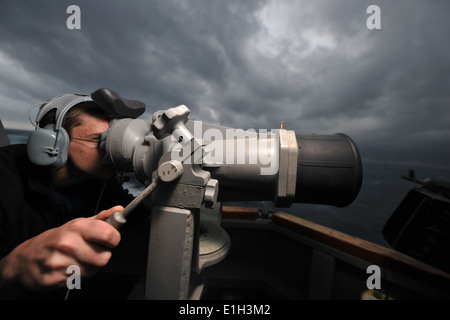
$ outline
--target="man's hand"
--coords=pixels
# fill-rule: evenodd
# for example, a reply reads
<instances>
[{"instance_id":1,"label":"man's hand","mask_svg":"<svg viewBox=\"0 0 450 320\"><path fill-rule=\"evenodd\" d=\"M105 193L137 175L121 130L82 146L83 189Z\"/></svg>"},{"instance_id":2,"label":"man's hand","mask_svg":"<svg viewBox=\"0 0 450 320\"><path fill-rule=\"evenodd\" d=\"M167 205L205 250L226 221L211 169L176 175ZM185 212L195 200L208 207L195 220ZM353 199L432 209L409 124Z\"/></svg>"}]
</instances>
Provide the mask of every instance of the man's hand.
<instances>
[{"instance_id":1,"label":"man's hand","mask_svg":"<svg viewBox=\"0 0 450 320\"><path fill-rule=\"evenodd\" d=\"M65 274L69 265L77 265L80 269L82 276L87 277L94 275L99 269L107 264L111 257L111 249L118 245L121 239L120 233L114 227L103 221L115 212L124 210L122 206L117 206L101 212L95 216L88 218L79 218L72 220L57 228L50 229L37 236L26 241L15 248L10 254L0 261L0 287L12 287L18 285L25 289L38 290L56 289L64 286L69 275Z\"/></svg>"}]
</instances>

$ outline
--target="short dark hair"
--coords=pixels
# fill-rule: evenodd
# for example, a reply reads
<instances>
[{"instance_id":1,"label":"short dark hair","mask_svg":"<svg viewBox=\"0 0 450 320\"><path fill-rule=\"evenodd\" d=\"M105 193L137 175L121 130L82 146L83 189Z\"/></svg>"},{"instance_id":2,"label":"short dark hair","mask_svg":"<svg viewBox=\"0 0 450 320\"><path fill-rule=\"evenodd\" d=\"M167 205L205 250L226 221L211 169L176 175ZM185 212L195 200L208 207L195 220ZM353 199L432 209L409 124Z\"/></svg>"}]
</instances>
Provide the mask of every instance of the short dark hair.
<instances>
[{"instance_id":1,"label":"short dark hair","mask_svg":"<svg viewBox=\"0 0 450 320\"><path fill-rule=\"evenodd\" d=\"M102 119L106 120L110 120L110 116L104 111L94 102L89 101L80 103L70 109L66 114L63 119L62 126L67 132L70 135L73 128L81 124L81 119L80 115L85 114L93 116ZM49 124L53 124L56 123L56 109L53 109L43 116L39 123L39 127L43 128Z\"/></svg>"}]
</instances>

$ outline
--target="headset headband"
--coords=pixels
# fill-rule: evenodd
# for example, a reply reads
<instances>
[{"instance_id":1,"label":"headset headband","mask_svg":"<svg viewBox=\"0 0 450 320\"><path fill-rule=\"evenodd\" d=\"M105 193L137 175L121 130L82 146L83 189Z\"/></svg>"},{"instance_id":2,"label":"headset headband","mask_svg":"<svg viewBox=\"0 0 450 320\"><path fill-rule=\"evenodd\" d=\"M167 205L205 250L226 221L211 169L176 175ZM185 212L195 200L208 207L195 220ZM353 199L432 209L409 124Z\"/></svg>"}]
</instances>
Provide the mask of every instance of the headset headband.
<instances>
[{"instance_id":1,"label":"headset headband","mask_svg":"<svg viewBox=\"0 0 450 320\"><path fill-rule=\"evenodd\" d=\"M59 131L62 125L63 120L65 115L71 108L77 104L84 102L93 101L91 97L87 95L75 94L62 94L52 99L48 102L42 105L38 113L36 120L36 127L44 116L49 112L54 109L56 109L56 113L55 117L56 121L55 126L55 130Z\"/></svg>"}]
</instances>

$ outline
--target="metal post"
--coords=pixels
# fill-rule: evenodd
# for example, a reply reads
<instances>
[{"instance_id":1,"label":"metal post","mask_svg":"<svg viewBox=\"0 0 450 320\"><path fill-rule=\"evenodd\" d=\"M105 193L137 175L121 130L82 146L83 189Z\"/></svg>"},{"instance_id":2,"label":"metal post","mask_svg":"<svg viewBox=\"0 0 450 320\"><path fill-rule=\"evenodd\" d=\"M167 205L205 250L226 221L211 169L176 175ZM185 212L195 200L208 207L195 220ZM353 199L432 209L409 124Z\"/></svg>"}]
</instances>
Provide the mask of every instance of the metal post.
<instances>
[{"instance_id":1,"label":"metal post","mask_svg":"<svg viewBox=\"0 0 450 320\"><path fill-rule=\"evenodd\" d=\"M189 286L193 254L199 249L194 250L195 231L194 212L196 210L191 210L165 206L157 206L152 209L151 225L145 294L145 299L166 300L183 300L189 298Z\"/></svg>"}]
</instances>

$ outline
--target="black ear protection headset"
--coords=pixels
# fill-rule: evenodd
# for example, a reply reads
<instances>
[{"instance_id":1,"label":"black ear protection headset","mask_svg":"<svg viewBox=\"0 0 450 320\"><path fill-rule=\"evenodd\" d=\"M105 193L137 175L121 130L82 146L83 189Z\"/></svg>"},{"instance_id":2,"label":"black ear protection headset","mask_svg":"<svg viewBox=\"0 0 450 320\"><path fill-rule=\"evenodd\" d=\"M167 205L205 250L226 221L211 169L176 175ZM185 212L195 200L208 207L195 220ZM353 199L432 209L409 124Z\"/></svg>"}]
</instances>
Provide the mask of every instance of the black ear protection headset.
<instances>
[{"instance_id":1,"label":"black ear protection headset","mask_svg":"<svg viewBox=\"0 0 450 320\"><path fill-rule=\"evenodd\" d=\"M67 160L68 154L68 148L70 140L68 133L62 126L63 118L69 110L76 105L83 102L93 101L89 95L71 94L62 94L41 105L35 123L36 130L31 133L28 138L27 147L28 156L31 162L40 166L45 166L50 168L56 170L64 166ZM49 111L56 109L55 123L47 125L43 128L39 128L39 122Z\"/></svg>"}]
</instances>

